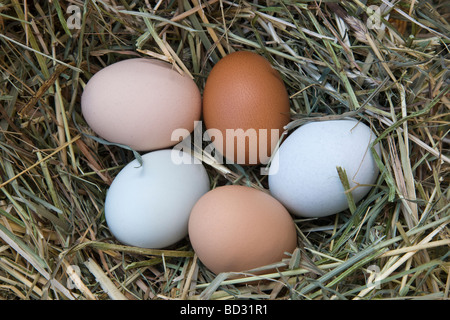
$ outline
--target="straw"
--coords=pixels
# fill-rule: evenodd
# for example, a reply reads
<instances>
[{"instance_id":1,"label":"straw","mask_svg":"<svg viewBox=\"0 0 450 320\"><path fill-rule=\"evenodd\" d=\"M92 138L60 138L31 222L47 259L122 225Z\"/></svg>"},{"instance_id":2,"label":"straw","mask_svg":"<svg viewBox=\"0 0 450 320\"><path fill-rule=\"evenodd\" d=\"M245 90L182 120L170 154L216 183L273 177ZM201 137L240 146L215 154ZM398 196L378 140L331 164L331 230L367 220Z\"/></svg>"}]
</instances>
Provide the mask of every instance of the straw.
<instances>
[{"instance_id":1,"label":"straw","mask_svg":"<svg viewBox=\"0 0 450 320\"><path fill-rule=\"evenodd\" d=\"M0 8L0 299L160 300L229 299L277 300L374 299L449 299L450 283L449 243L450 201L449 177L450 159L450 82L450 30L448 5L446 0L426 1L229 1L225 0L193 1L32 1L4 0ZM86 123L81 112L80 98L86 84L95 73L114 62L135 57L153 58L171 63L178 72L190 75L202 92L210 70L223 56L238 50L250 50L264 56L281 75L290 98L291 121L285 128L285 137L304 123L352 117L370 126L376 134L381 154L372 153L381 173L368 195L357 203L347 191L348 209L333 216L314 219L293 217L297 229L298 247L290 259L245 272L215 275L204 266L191 247L188 237L166 249L144 249L121 244L110 233L104 217L104 203L106 191L122 167L141 155L126 146L110 143L97 136ZM205 144L194 146L193 155L204 162L213 188L227 184L242 184L269 192L264 167L250 167L220 163L204 150ZM345 190L350 188L344 167L337 169Z\"/></svg>"}]
</instances>

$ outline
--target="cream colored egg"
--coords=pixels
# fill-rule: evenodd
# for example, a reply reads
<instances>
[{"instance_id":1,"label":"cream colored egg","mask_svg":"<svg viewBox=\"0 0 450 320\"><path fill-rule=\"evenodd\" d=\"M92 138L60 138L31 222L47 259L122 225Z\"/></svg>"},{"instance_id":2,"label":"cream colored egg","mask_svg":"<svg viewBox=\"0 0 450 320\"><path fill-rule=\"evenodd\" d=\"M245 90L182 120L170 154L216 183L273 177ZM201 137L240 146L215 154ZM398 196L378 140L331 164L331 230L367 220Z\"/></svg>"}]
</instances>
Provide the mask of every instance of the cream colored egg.
<instances>
[{"instance_id":1,"label":"cream colored egg","mask_svg":"<svg viewBox=\"0 0 450 320\"><path fill-rule=\"evenodd\" d=\"M172 141L172 133L177 129L185 129L186 137L194 128L194 121L198 121L201 116L201 97L199 89L193 80L187 75L182 75L169 64L159 60L153 59L136 58L122 61L112 64L96 73L88 82L84 89L81 102L82 113L87 123L100 137L111 142L125 145L139 151L148 151L165 148L175 145L179 140Z\"/></svg>"}]
</instances>

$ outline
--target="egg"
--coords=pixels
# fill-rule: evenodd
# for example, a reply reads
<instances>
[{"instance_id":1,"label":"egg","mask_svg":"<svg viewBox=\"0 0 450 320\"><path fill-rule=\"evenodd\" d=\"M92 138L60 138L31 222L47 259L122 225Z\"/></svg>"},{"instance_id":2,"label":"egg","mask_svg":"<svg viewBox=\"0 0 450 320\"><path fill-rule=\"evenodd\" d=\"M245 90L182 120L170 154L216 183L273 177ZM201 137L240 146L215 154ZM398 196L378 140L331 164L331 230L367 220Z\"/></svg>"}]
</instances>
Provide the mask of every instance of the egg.
<instances>
[{"instance_id":1,"label":"egg","mask_svg":"<svg viewBox=\"0 0 450 320\"><path fill-rule=\"evenodd\" d=\"M292 253L296 247L297 241L295 224L286 209L274 198L270 194L250 187L238 185L218 186L201 197L193 208L189 220L188 231L190 242L200 261L209 269L217 274L223 272L239 272L275 263L289 257L287 253Z\"/></svg>"},{"instance_id":2,"label":"egg","mask_svg":"<svg viewBox=\"0 0 450 320\"><path fill-rule=\"evenodd\" d=\"M293 214L300 217L322 217L332 215L342 211L349 207L344 188L338 174L337 167L344 169L346 173L354 201L358 202L369 192L377 178L379 171L371 151L371 145L377 135L366 125L353 119L338 120L310 122L298 128L288 136L276 153L270 167L268 181L271 194L277 199ZM374 145L375 151L380 154L380 145Z\"/></svg>"},{"instance_id":3,"label":"egg","mask_svg":"<svg viewBox=\"0 0 450 320\"><path fill-rule=\"evenodd\" d=\"M111 233L121 242L127 245L148 248L161 249L174 244L187 236L189 216L192 208L199 198L209 190L209 178L203 165L196 162L192 156L183 152L175 152L169 149L148 152L142 156L142 166L137 159L127 164L116 176L107 192L105 202L105 219Z\"/></svg>"},{"instance_id":4,"label":"egg","mask_svg":"<svg viewBox=\"0 0 450 320\"><path fill-rule=\"evenodd\" d=\"M264 57L249 51L238 51L227 55L214 66L207 78L203 93L203 120L209 136L217 152L223 157L222 161L228 163L232 162L244 165L254 165L267 163L284 129L283 128L289 121L290 106L288 92L280 75Z\"/></svg>"},{"instance_id":5,"label":"egg","mask_svg":"<svg viewBox=\"0 0 450 320\"><path fill-rule=\"evenodd\" d=\"M186 129L184 139L194 128L194 121L200 120L201 114L201 95L199 89L193 80L188 75L182 75L172 68L171 64L156 59L134 58L112 64L100 70L88 81L82 93L81 102L82 113L87 123L94 132L107 141L128 146L138 151L149 151L166 148L175 145L180 140L172 141L172 132L177 129Z\"/></svg>"}]
</instances>

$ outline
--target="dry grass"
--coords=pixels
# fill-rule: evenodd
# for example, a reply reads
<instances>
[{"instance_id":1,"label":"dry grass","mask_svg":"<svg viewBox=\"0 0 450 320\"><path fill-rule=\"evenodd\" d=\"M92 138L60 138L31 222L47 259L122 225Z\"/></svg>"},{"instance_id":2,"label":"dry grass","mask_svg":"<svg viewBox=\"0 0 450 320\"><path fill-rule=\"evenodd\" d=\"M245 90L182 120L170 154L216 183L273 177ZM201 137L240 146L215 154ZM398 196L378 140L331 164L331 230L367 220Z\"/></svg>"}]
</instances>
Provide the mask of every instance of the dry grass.
<instances>
[{"instance_id":1,"label":"dry grass","mask_svg":"<svg viewBox=\"0 0 450 320\"><path fill-rule=\"evenodd\" d=\"M450 283L449 243L449 164L449 111L450 13L445 1L366 1L272 1L138 1L112 0L32 1L4 0L0 7L0 299L366 299L448 299ZM178 69L189 72L202 89L211 66L227 53L242 49L254 50L263 55L281 72L291 97L292 129L311 118L322 120L350 115L369 123L378 134L383 154L377 161L382 173L369 195L350 210L328 218L297 220L299 247L283 272L264 275L267 280L256 284L253 277L238 280L227 279L227 273L216 277L200 264L186 239L168 250L150 250L122 246L113 239L105 223L103 212L105 192L119 169L134 157L131 151L94 140L80 113L80 95L90 76L100 69L119 60L139 56L150 56L169 61ZM256 168L227 167L208 162L207 167L213 186L226 183L250 183L267 188L267 181ZM71 13L67 13L68 4L77 6L81 13L80 28L70 29ZM382 5L382 21L375 20L367 5Z\"/></svg>"}]
</instances>

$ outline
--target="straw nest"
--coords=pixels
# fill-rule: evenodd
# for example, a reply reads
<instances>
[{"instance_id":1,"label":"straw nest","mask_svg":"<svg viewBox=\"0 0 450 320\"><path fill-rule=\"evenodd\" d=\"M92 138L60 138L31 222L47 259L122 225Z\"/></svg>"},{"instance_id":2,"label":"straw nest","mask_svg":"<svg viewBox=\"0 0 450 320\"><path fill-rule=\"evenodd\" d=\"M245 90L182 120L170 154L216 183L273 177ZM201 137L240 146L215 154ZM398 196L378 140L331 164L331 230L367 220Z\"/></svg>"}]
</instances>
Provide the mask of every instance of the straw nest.
<instances>
[{"instance_id":1,"label":"straw nest","mask_svg":"<svg viewBox=\"0 0 450 320\"><path fill-rule=\"evenodd\" d=\"M224 0L132 1L109 0L35 1L5 0L0 6L0 299L399 299L448 299L450 282L449 240L449 79L450 35L449 10L444 1L309 1L228 1ZM290 95L292 120L287 129L292 130L306 121L338 118L351 115L370 125L378 135L382 153L377 162L382 174L366 199L339 214L323 219L296 219L299 246L290 259L281 263L280 272L240 278L230 274L213 275L196 257L187 239L165 250L142 249L121 245L111 236L104 219L104 201L106 190L120 169L135 156L131 151L94 140L80 112L80 96L87 81L98 70L117 61L138 56L161 59L192 75L201 90L210 70L219 59L231 51L252 50L266 57L282 75ZM213 186L234 183L267 188L266 177L259 175L259 169L216 164L212 162L205 163Z\"/></svg>"}]
</instances>

